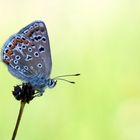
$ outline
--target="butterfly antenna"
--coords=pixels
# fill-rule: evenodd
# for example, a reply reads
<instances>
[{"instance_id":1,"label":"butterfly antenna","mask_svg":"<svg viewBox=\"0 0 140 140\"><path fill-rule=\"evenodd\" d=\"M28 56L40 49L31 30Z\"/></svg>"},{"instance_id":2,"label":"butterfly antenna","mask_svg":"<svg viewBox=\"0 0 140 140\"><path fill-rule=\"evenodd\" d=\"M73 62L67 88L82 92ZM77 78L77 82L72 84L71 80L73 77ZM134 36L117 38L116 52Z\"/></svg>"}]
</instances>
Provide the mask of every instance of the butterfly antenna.
<instances>
[{"instance_id":1,"label":"butterfly antenna","mask_svg":"<svg viewBox=\"0 0 140 140\"><path fill-rule=\"evenodd\" d=\"M67 75L63 75L55 77L52 79L56 79L60 77L64 77L75 76L79 76L81 74L71 74Z\"/></svg>"},{"instance_id":2,"label":"butterfly antenna","mask_svg":"<svg viewBox=\"0 0 140 140\"><path fill-rule=\"evenodd\" d=\"M75 82L71 81L61 78L57 78L56 80L60 80L65 81L69 83L75 84Z\"/></svg>"},{"instance_id":3,"label":"butterfly antenna","mask_svg":"<svg viewBox=\"0 0 140 140\"><path fill-rule=\"evenodd\" d=\"M65 79L61 78L62 77L75 76L79 76L81 74L72 74L68 75L65 75L59 76L52 78L55 80L60 80L65 81L69 83L75 84L75 82Z\"/></svg>"}]
</instances>

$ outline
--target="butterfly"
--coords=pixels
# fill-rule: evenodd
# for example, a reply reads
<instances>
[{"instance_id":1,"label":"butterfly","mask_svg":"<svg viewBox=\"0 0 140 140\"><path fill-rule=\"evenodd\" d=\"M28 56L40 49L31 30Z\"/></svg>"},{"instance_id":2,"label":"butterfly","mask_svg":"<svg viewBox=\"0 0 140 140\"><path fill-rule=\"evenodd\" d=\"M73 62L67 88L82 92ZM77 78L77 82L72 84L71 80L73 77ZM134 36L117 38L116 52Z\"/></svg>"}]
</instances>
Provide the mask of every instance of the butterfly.
<instances>
[{"instance_id":1,"label":"butterfly","mask_svg":"<svg viewBox=\"0 0 140 140\"><path fill-rule=\"evenodd\" d=\"M60 77L71 76L77 76L80 74L58 76L52 79L50 77L52 67L52 63L50 47L49 39L47 29L44 22L42 21L35 21L33 22L22 29L17 33L11 36L6 42L3 47L2 52L2 59L3 61L8 67L9 72L16 77L22 80L31 84L33 88L39 92L38 96L41 96L44 92L47 87L52 88L56 85L58 79L61 80L67 81L71 83L75 83L62 78Z\"/></svg>"}]
</instances>

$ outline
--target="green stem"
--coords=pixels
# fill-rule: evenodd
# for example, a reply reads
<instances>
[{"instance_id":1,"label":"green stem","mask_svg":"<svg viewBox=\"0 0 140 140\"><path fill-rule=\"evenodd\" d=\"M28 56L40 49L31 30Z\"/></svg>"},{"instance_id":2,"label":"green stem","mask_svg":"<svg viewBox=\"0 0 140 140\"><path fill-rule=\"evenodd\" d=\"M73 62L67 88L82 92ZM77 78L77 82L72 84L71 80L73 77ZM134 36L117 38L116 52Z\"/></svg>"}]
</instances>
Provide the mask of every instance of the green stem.
<instances>
[{"instance_id":1,"label":"green stem","mask_svg":"<svg viewBox=\"0 0 140 140\"><path fill-rule=\"evenodd\" d=\"M15 128L13 132L12 139L10 140L15 140L18 129L23 112L24 108L24 107L26 103L27 102L21 101L20 108L18 116L16 123Z\"/></svg>"}]
</instances>

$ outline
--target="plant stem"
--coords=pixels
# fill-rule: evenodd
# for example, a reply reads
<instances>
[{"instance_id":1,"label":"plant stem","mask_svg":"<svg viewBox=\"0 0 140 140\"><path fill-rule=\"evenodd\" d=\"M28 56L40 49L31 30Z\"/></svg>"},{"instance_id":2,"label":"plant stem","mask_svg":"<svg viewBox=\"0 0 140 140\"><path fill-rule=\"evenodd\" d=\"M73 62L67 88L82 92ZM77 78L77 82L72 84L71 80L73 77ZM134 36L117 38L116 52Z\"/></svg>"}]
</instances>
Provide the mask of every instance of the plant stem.
<instances>
[{"instance_id":1,"label":"plant stem","mask_svg":"<svg viewBox=\"0 0 140 140\"><path fill-rule=\"evenodd\" d=\"M20 108L18 116L16 123L15 128L13 132L12 139L10 140L15 140L18 129L23 112L24 108L24 107L26 103L27 102L21 101Z\"/></svg>"}]
</instances>

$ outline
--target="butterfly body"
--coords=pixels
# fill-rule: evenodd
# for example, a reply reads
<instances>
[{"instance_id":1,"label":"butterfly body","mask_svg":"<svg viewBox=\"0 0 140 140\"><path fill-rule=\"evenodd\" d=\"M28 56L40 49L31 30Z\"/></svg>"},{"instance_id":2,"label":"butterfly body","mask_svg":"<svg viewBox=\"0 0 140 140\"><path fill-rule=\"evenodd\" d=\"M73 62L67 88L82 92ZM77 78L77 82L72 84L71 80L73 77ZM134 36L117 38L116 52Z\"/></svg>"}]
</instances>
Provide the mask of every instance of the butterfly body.
<instances>
[{"instance_id":1,"label":"butterfly body","mask_svg":"<svg viewBox=\"0 0 140 140\"><path fill-rule=\"evenodd\" d=\"M19 31L17 34L13 35L8 39L4 45L2 54L2 58L5 63L6 63L11 74L20 79L27 82L31 83L32 86L42 94L44 91L46 87L54 87L51 85L55 85L56 82L54 80L50 79L51 70L52 66L51 54L50 49L49 39L46 27L43 21L35 21Z\"/></svg>"}]
</instances>

